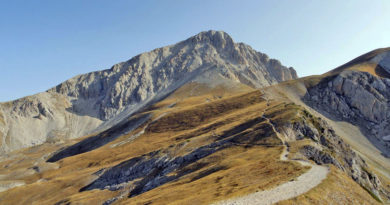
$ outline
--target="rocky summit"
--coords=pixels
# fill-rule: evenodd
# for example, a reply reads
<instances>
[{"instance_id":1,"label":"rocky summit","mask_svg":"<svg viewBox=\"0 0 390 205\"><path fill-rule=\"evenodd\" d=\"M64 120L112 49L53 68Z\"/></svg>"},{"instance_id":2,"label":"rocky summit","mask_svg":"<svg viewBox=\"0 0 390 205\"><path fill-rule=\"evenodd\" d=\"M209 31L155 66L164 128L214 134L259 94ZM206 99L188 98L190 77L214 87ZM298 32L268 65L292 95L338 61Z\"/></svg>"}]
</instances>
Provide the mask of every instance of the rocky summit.
<instances>
[{"instance_id":1,"label":"rocky summit","mask_svg":"<svg viewBox=\"0 0 390 205\"><path fill-rule=\"evenodd\" d=\"M44 92L13 101L0 104L0 204L233 204L385 204L390 202L390 48L376 49L324 74L299 78L293 68L288 67L243 43L237 43L223 31L206 31L173 45L160 48L136 56L109 69L76 76Z\"/></svg>"}]
</instances>

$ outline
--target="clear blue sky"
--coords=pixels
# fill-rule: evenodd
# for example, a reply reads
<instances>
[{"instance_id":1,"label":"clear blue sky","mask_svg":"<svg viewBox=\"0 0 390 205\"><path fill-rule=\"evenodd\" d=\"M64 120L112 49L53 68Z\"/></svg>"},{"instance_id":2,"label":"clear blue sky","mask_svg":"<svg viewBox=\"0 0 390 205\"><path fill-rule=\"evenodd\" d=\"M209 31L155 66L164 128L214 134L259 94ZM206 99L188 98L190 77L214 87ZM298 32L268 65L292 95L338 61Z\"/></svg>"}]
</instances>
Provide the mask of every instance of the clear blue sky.
<instances>
[{"instance_id":1,"label":"clear blue sky","mask_svg":"<svg viewBox=\"0 0 390 205\"><path fill-rule=\"evenodd\" d=\"M252 0L137 0L131 1L115 0L111 1L89 0L70 0L58 1L48 0L26 1L12 0L6 1L0 0L0 101L6 101L44 91L75 75L97 70L110 68L113 64L127 60L142 52L178 42L205 30L223 30L230 34L236 42L245 42L255 49L281 61L285 66L293 66L301 76L323 73L359 55L376 48L390 46L390 0L328 0L324 1L298 0Z\"/></svg>"}]
</instances>

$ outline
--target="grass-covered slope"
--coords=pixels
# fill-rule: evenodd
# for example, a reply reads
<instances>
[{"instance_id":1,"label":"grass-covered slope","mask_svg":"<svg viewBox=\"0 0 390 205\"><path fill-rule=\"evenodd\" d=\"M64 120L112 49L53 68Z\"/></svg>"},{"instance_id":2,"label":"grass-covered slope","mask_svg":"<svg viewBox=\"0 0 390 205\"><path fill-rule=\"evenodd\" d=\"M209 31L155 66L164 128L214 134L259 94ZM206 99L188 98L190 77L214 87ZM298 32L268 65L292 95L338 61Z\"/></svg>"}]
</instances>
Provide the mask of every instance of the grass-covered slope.
<instances>
[{"instance_id":1,"label":"grass-covered slope","mask_svg":"<svg viewBox=\"0 0 390 205\"><path fill-rule=\"evenodd\" d=\"M46 162L50 157L72 145L90 139L93 135L63 144L45 144L13 153L10 158L3 158L0 164L0 184L12 187L11 182L22 182L26 184L12 188L0 193L0 204L91 204L110 203L127 204L207 204L272 188L294 179L306 172L309 168L292 161L279 160L284 148L282 142L275 132L270 123L288 140L290 150L295 150L296 157L307 159L303 149L293 142L309 141L314 144L319 144L309 136L297 136L296 129L292 125L304 125L302 120L306 115L303 107L294 104L286 98L278 99L266 96L261 91L247 91L243 93L233 93L220 88L184 97L186 90L179 90L171 96L136 115L148 115L152 117L130 132L122 132L118 137L99 147L73 155L69 155L53 163ZM359 191L353 193L357 196L351 196L365 203L374 203L373 198L356 183L332 168L331 176L341 176L342 182ZM335 190L324 182L317 186L331 193ZM337 160L337 155L330 155ZM313 127L316 123L310 122ZM336 165L328 163L332 167Z\"/></svg>"}]
</instances>

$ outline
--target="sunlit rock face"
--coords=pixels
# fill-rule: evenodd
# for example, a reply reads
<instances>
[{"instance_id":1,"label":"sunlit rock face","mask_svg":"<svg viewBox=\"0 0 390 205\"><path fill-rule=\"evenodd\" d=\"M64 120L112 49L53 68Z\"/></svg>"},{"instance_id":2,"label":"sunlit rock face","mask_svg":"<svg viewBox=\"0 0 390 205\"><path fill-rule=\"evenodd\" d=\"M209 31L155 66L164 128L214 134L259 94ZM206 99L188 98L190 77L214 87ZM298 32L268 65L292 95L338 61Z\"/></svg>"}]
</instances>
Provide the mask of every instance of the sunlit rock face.
<instances>
[{"instance_id":1,"label":"sunlit rock face","mask_svg":"<svg viewBox=\"0 0 390 205\"><path fill-rule=\"evenodd\" d=\"M229 35L220 31L208 31L199 34L177 44L153 50L153 51L141 54L125 62L114 65L111 69L78 76L67 81L48 91L55 92L68 96L78 99L94 99L93 107L98 110L97 116L101 119L106 120L116 115L128 106L134 105L171 92L189 81L200 81L215 85L216 75L220 81L226 80L243 83L256 88L263 87L283 81L297 78L295 70L284 66L280 62L254 50L250 46L240 43L235 43Z\"/></svg>"}]
</instances>

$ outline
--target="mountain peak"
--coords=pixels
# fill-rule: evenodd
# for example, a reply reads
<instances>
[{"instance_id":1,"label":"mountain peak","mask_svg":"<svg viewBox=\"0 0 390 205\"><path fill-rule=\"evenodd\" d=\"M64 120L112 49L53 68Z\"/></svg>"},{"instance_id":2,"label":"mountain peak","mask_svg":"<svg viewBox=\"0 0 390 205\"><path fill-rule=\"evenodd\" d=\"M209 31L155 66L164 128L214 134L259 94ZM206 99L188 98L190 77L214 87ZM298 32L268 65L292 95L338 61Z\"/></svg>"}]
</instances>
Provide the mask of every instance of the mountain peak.
<instances>
[{"instance_id":1,"label":"mountain peak","mask_svg":"<svg viewBox=\"0 0 390 205\"><path fill-rule=\"evenodd\" d=\"M234 42L230 35L223 31L209 30L210 31L205 31L201 32L194 36L193 36L186 40L195 43L211 43L214 47L219 48L223 48L231 46L235 45L234 44Z\"/></svg>"},{"instance_id":2,"label":"mountain peak","mask_svg":"<svg viewBox=\"0 0 390 205\"><path fill-rule=\"evenodd\" d=\"M213 30L206 30L208 31L203 31L193 36L193 37L210 38L210 39L213 38L229 38L231 39L230 35L223 31Z\"/></svg>"}]
</instances>

